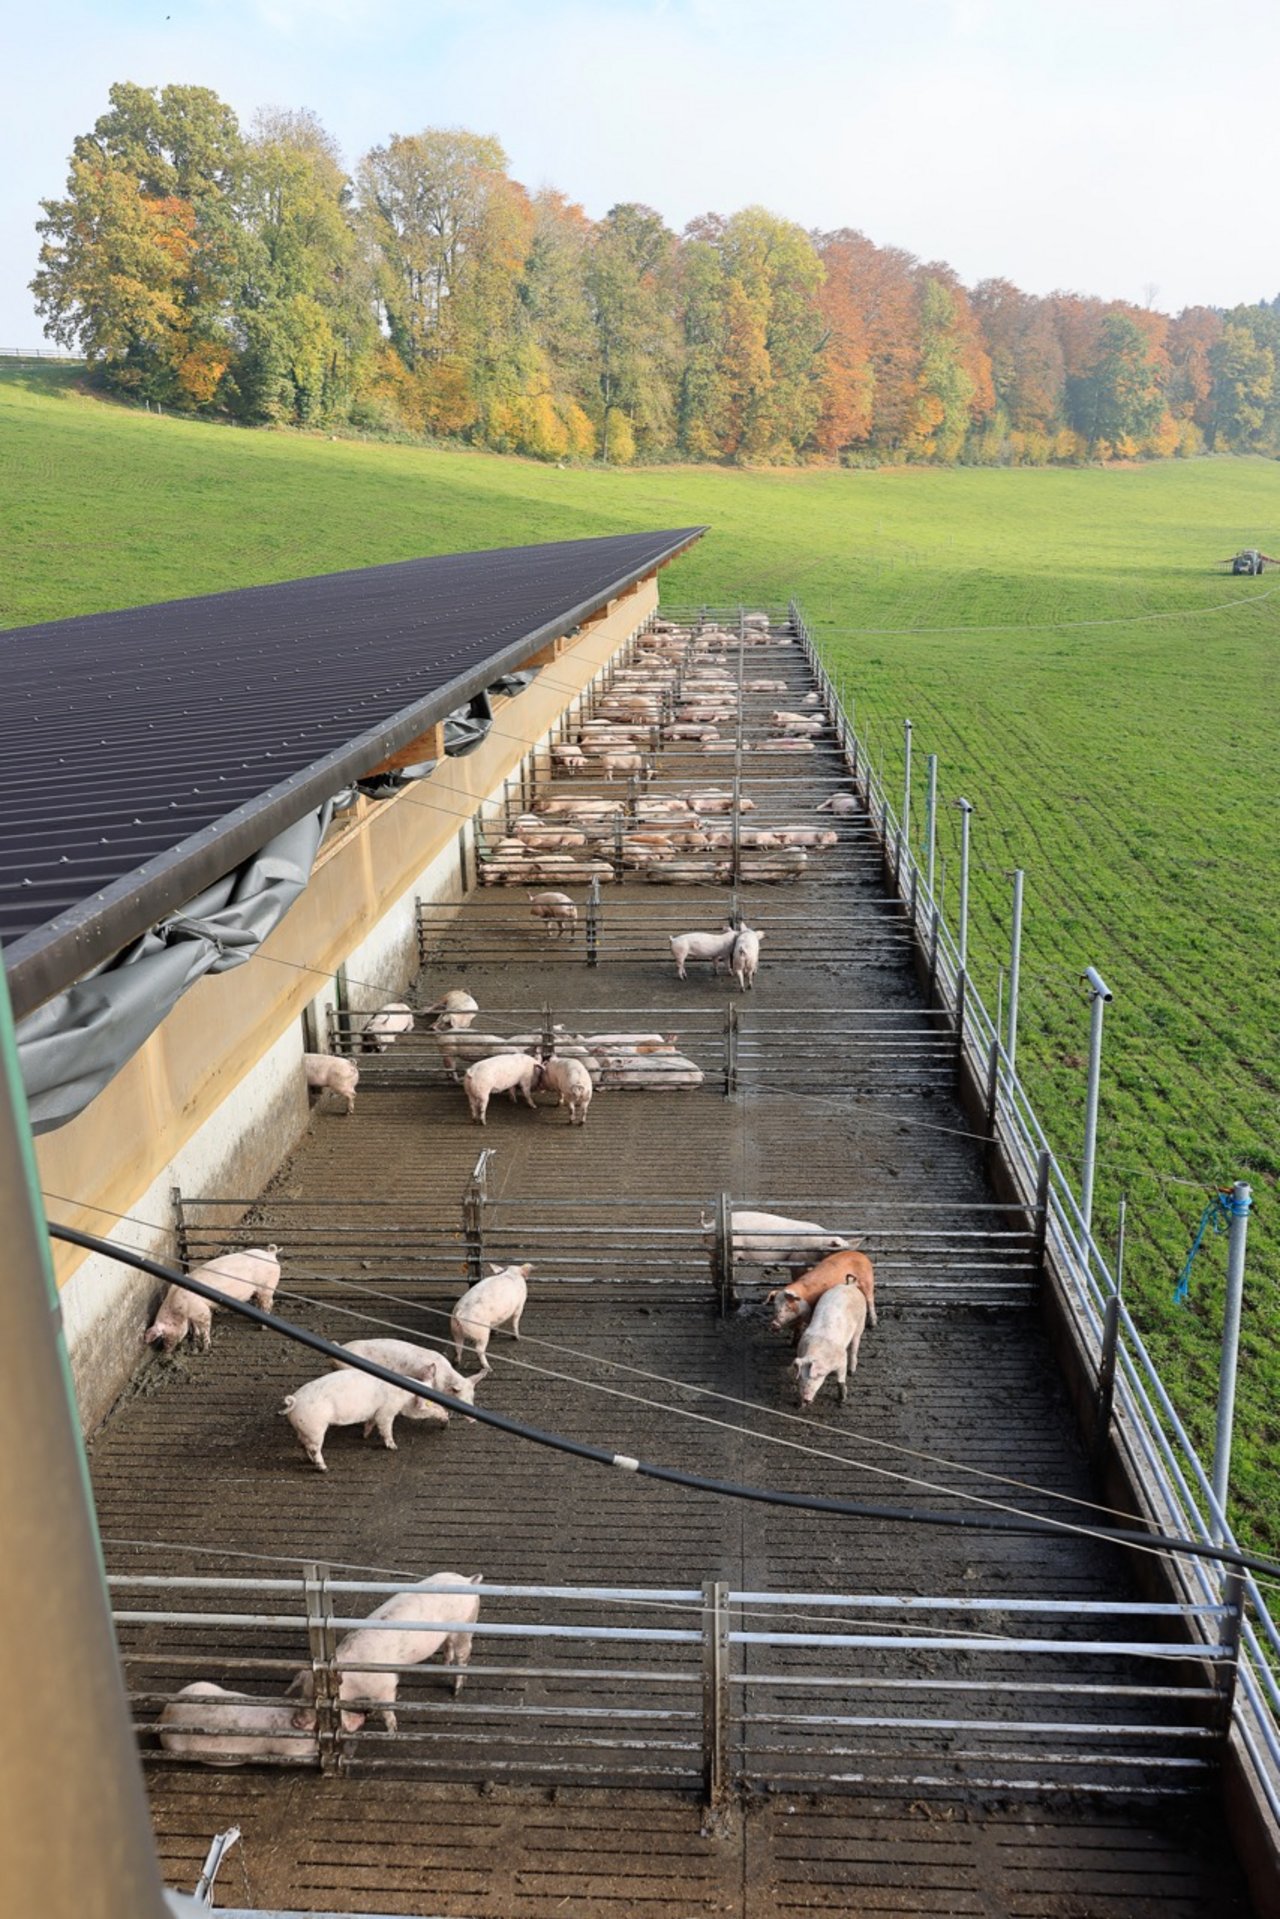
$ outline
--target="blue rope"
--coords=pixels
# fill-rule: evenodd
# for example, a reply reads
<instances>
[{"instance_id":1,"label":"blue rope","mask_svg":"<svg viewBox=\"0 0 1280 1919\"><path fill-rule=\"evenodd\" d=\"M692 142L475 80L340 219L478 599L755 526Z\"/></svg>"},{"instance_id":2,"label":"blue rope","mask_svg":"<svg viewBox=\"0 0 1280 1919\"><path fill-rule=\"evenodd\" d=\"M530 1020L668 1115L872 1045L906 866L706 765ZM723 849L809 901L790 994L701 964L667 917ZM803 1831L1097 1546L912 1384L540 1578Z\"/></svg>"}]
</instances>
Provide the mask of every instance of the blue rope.
<instances>
[{"instance_id":1,"label":"blue rope","mask_svg":"<svg viewBox=\"0 0 1280 1919\"><path fill-rule=\"evenodd\" d=\"M1211 1228L1215 1237L1227 1231L1231 1217L1248 1211L1248 1203L1237 1204L1233 1191L1217 1193L1204 1210L1173 1295L1174 1303L1188 1304L1192 1266L1207 1231Z\"/></svg>"}]
</instances>

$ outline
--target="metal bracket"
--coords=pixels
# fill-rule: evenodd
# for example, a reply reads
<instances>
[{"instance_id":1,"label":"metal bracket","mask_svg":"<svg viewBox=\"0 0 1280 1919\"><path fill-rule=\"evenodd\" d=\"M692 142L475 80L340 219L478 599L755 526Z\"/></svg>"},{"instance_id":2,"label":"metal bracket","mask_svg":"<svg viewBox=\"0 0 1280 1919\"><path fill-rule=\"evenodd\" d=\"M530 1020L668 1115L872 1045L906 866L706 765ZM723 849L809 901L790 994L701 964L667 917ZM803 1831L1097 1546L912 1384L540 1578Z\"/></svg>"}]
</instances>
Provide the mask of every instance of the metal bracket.
<instances>
[{"instance_id":1,"label":"metal bracket","mask_svg":"<svg viewBox=\"0 0 1280 1919\"><path fill-rule=\"evenodd\" d=\"M328 1583L329 1568L316 1562L304 1562L303 1581L321 1773L332 1777L342 1770L340 1727L334 1671L336 1639L331 1611Z\"/></svg>"}]
</instances>

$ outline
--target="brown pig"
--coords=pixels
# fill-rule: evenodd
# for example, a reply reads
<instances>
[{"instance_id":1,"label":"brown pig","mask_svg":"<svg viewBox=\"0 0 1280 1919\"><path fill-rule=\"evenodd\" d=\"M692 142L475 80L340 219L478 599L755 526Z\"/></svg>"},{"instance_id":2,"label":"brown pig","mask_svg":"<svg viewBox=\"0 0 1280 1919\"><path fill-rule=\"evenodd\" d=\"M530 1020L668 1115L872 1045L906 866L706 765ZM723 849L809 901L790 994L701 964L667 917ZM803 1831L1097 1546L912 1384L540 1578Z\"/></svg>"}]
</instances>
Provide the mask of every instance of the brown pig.
<instances>
[{"instance_id":1,"label":"brown pig","mask_svg":"<svg viewBox=\"0 0 1280 1919\"><path fill-rule=\"evenodd\" d=\"M877 1323L874 1299L874 1272L872 1264L865 1254L855 1250L845 1250L830 1254L785 1287L769 1292L764 1303L775 1302L770 1328L780 1332L789 1326L793 1328L793 1344L797 1341L812 1312L815 1300L833 1287L848 1284L856 1286L866 1298L869 1322L874 1327Z\"/></svg>"}]
</instances>

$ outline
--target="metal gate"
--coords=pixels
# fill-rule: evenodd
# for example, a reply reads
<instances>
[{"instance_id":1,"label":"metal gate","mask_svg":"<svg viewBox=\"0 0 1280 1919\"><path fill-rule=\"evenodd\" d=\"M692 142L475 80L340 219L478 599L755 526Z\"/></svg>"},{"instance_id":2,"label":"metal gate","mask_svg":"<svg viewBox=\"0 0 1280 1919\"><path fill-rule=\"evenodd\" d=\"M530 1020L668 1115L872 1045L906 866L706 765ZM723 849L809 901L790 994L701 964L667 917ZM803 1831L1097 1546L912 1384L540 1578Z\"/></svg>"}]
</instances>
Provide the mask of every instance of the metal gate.
<instances>
[{"instance_id":1,"label":"metal gate","mask_svg":"<svg viewBox=\"0 0 1280 1919\"><path fill-rule=\"evenodd\" d=\"M158 1712L194 1674L288 1713L298 1708L297 1674L308 1674L315 1721L281 1728L284 1748L257 1762L355 1774L701 1787L710 1806L723 1806L738 1789L872 1790L888 1795L1075 1792L1115 1796L1183 1796L1211 1782L1231 1710L1239 1632L1239 1605L734 1590L719 1580L681 1588L536 1586L484 1582L464 1665L387 1660L360 1669L397 1680L370 1701L336 1659L340 1639L411 1582L342 1577L313 1562L286 1579L114 1575L110 1581L134 1721L148 1764L196 1765L201 1759L158 1747ZM432 1649L459 1621L431 1616L402 1628L429 1637ZM216 1704L187 1728L214 1738L227 1731ZM340 1725L339 1711L364 1719Z\"/></svg>"}]
</instances>

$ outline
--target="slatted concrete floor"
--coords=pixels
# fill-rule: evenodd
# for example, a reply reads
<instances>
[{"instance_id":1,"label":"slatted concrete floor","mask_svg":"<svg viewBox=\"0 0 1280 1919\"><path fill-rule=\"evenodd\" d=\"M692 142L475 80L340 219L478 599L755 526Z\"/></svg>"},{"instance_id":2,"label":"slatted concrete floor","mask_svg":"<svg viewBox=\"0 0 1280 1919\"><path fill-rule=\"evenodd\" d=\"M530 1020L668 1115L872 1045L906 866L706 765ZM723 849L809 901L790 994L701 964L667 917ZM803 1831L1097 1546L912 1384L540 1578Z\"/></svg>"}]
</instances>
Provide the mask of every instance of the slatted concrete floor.
<instances>
[{"instance_id":1,"label":"slatted concrete floor","mask_svg":"<svg viewBox=\"0 0 1280 1919\"><path fill-rule=\"evenodd\" d=\"M222 1901L445 1915L653 1914L938 1913L1114 1918L1245 1912L1236 1872L1194 1812L1167 1820L1141 1810L1102 1810L1065 1792L1029 1810L949 1787L887 1799L783 1791L753 1800L733 1837L704 1838L697 1803L666 1791L629 1791L617 1756L601 1769L613 1790L568 1784L549 1795L514 1709L552 1697L584 1709L614 1696L608 1655L570 1689L498 1675L470 1680L444 1754L456 1779L155 1772L156 1822L174 1882L192 1879L208 1833L235 1819L247 1842L220 1889ZM749 1590L1114 1598L1127 1592L1114 1555L1089 1540L1008 1538L836 1522L656 1487L523 1446L479 1426L404 1427L396 1454L362 1446L354 1429L330 1435L328 1477L312 1472L276 1412L281 1394L314 1370L314 1362L221 1315L212 1353L148 1367L92 1450L95 1484L113 1571L244 1571L240 1553L285 1554L418 1573L445 1567L511 1581L693 1586L712 1576ZM954 1207L953 1225L989 1201L976 1146L941 1074L889 1095L814 1099L797 1090L727 1100L712 1087L671 1096L599 1094L585 1130L496 1101L481 1133L455 1090L397 1084L373 1062L351 1121L326 1111L253 1213L253 1235L298 1247L285 1269L286 1311L338 1338L375 1331L358 1313L434 1338L463 1273L456 1233L461 1192L481 1144L496 1151L489 1182L505 1235L553 1223L581 1199L679 1200L691 1218L717 1194L817 1216L835 1203ZM793 1403L784 1350L753 1314L717 1322L706 1285L566 1287L552 1254L530 1300L521 1347L496 1339L483 1403L574 1437L718 1477L894 1502L912 1494L875 1465L924 1475L929 1505L958 1504L968 1467L1028 1482L1017 1503L1051 1511L1053 1492L1088 1497L1089 1476L1034 1308L966 1305L921 1308L885 1274L880 1329L868 1333L847 1409L825 1398L816 1411L818 1458L777 1445ZM789 961L765 961L751 1010L918 1006L878 874L862 860L841 879L752 895L752 924L786 915ZM533 1025L546 998L564 1015L648 1007L647 1026L686 1008L718 1011L728 988L702 970L679 988L662 954L590 968L560 952L551 968L516 895L505 898L505 950L464 960L470 914L497 925L489 891L459 915L447 970L432 965L418 985L420 1004L455 982ZM615 912L684 914L687 926L714 925L723 902L704 888L673 894L631 882L615 896ZM846 953L806 960L798 931L805 901L840 898L854 934ZM168 1675L171 1684L216 1670L217 1642L194 1632ZM710 1387L743 1403L720 1411L742 1431L685 1418L710 1406L681 1387ZM508 1709L528 1763L520 1786L509 1746L479 1742ZM404 1248L416 1232L432 1245L433 1285ZM806 803L832 789L834 766L818 760ZM658 1384L618 1378L613 1358L661 1376ZM430 1672L401 1698L440 1704ZM933 1455L944 1465L878 1452L874 1440ZM606 1385L660 1401L661 1410L594 1390ZM673 1667L657 1703L684 1703ZM921 1662L917 1673L954 1674L944 1659ZM1098 1703L1099 1730L1124 1708Z\"/></svg>"}]
</instances>

